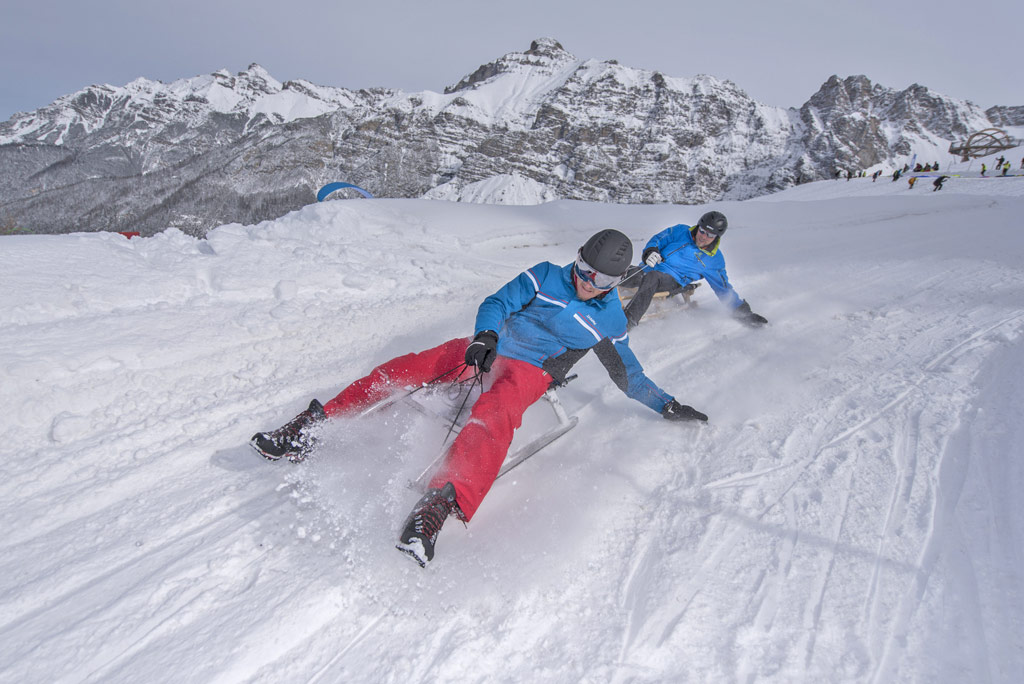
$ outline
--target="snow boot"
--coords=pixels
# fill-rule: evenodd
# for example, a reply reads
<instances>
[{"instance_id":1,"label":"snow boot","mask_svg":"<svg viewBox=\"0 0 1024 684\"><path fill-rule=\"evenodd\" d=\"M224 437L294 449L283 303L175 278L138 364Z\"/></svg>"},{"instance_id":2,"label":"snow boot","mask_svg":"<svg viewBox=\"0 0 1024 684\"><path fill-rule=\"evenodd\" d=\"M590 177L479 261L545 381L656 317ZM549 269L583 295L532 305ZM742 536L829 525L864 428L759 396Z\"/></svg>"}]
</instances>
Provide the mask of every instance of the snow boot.
<instances>
[{"instance_id":1,"label":"snow boot","mask_svg":"<svg viewBox=\"0 0 1024 684\"><path fill-rule=\"evenodd\" d=\"M318 400L312 399L308 408L282 427L274 431L257 433L251 438L250 443L261 455L270 460L278 460L285 456L293 463L301 463L312 451L317 443L314 427L326 419L324 408Z\"/></svg>"},{"instance_id":2,"label":"snow boot","mask_svg":"<svg viewBox=\"0 0 1024 684\"><path fill-rule=\"evenodd\" d=\"M453 513L461 520L466 521L457 503L454 485L450 481L440 489L430 489L418 502L408 518L396 548L412 556L422 568L433 559L436 538L447 517Z\"/></svg>"}]
</instances>

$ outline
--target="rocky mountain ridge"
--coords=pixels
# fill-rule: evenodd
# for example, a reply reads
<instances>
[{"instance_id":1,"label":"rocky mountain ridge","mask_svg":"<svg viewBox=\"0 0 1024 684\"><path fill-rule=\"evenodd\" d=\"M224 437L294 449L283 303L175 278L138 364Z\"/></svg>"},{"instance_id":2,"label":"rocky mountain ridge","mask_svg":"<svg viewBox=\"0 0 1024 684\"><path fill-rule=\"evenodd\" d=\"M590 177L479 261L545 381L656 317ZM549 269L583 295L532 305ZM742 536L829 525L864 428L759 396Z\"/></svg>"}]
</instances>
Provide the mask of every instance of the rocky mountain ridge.
<instances>
[{"instance_id":1,"label":"rocky mountain ridge","mask_svg":"<svg viewBox=\"0 0 1024 684\"><path fill-rule=\"evenodd\" d=\"M969 102L952 100L918 85L896 92L860 76L832 77L799 109L770 107L752 100L735 84L709 76L678 78L605 61L579 59L548 37L480 67L443 92L406 93L385 88L356 91L299 81L279 82L257 64L235 75L222 71L165 84L140 78L122 87L91 86L36 111L15 116L0 125L0 227L43 233L101 230L138 230L148 234L172 225L197 236L224 222L250 223L272 218L312 202L318 187L335 179L356 183L379 197L421 197L462 201L532 203L561 198L622 203L690 203L749 198L811 180L832 177L836 170L893 167L918 153L923 159L946 158L947 144L976 130L1021 117L1021 107L1001 107L985 112Z\"/></svg>"}]
</instances>

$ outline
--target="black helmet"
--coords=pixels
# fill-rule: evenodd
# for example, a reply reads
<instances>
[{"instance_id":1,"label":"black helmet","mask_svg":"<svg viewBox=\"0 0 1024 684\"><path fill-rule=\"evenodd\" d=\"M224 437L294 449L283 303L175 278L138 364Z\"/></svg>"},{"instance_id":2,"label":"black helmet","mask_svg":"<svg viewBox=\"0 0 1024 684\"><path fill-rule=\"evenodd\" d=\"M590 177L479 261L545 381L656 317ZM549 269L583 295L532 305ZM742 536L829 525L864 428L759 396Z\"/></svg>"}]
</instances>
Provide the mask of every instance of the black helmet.
<instances>
[{"instance_id":1,"label":"black helmet","mask_svg":"<svg viewBox=\"0 0 1024 684\"><path fill-rule=\"evenodd\" d=\"M608 289L617 285L631 263L633 251L630 239L622 232L612 229L604 229L590 237L579 250L576 263L577 273L601 289Z\"/></svg>"},{"instance_id":2,"label":"black helmet","mask_svg":"<svg viewBox=\"0 0 1024 684\"><path fill-rule=\"evenodd\" d=\"M721 237L728 228L728 221L723 213L716 211L710 211L701 216L697 226L717 237Z\"/></svg>"}]
</instances>

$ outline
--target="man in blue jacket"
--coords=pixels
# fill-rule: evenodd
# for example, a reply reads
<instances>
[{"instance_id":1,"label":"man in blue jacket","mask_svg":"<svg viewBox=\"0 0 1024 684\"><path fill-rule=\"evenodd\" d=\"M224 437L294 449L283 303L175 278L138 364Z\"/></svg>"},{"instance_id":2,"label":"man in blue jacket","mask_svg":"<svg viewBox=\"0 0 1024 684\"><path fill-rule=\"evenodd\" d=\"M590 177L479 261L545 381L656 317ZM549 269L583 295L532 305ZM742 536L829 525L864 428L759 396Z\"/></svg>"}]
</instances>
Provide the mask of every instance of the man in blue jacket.
<instances>
[{"instance_id":1,"label":"man in blue jacket","mask_svg":"<svg viewBox=\"0 0 1024 684\"><path fill-rule=\"evenodd\" d=\"M642 274L636 293L625 310L629 329L635 327L649 307L655 292L667 290L679 285L684 287L703 278L723 303L730 308L737 319L753 328L767 324L766 318L751 311L750 305L736 293L727 276L724 257L720 249L720 241L728 226L727 218L719 211L710 211L703 215L696 226L681 224L670 227L650 239L642 254L642 261L648 268Z\"/></svg>"},{"instance_id":2,"label":"man in blue jacket","mask_svg":"<svg viewBox=\"0 0 1024 684\"><path fill-rule=\"evenodd\" d=\"M455 338L435 348L389 360L352 384L323 406L314 399L308 409L277 431L255 434L250 443L265 457L276 460L286 455L292 462L304 459L315 446L315 426L330 416L355 414L406 386L421 384L451 373L455 377L465 366L488 375L488 384L472 408L470 417L448 450L443 463L408 518L397 546L423 566L433 559L436 536L450 513L469 521L496 478L525 410L546 393L553 381L562 382L573 365L592 348L616 384L627 395L672 421L707 421L707 415L679 403L647 377L628 344L626 320L616 289L632 260L632 244L626 235L608 228L595 234L579 249L575 262L560 267L547 261L530 268L485 299L478 310L474 338Z\"/></svg>"}]
</instances>

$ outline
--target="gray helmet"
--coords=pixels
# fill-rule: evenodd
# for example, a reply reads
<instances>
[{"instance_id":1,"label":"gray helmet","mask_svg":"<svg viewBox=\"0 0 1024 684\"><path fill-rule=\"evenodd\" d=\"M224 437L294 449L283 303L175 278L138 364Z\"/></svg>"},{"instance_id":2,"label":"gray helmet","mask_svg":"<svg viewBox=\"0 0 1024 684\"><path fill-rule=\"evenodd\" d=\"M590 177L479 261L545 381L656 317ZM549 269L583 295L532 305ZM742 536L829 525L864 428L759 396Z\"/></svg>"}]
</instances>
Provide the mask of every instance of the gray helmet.
<instances>
[{"instance_id":1,"label":"gray helmet","mask_svg":"<svg viewBox=\"0 0 1024 684\"><path fill-rule=\"evenodd\" d=\"M723 213L716 211L709 211L700 217L697 226L714 235L719 238L725 233L728 227L728 221Z\"/></svg>"},{"instance_id":2,"label":"gray helmet","mask_svg":"<svg viewBox=\"0 0 1024 684\"><path fill-rule=\"evenodd\" d=\"M596 271L609 276L621 276L631 264L633 251L632 244L629 238L621 232L613 229L603 229L589 238L579 251L579 256Z\"/></svg>"}]
</instances>

